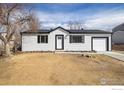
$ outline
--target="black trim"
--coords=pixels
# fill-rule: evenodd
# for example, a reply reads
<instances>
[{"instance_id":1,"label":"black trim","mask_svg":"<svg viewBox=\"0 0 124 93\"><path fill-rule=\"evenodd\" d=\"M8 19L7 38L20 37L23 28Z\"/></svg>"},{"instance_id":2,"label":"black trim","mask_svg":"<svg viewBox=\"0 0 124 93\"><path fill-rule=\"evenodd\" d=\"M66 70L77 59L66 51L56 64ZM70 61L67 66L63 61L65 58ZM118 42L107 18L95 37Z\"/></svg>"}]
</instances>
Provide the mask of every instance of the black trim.
<instances>
[{"instance_id":1,"label":"black trim","mask_svg":"<svg viewBox=\"0 0 124 93\"><path fill-rule=\"evenodd\" d=\"M40 43L40 35L38 35L37 38L37 43Z\"/></svg>"},{"instance_id":2,"label":"black trim","mask_svg":"<svg viewBox=\"0 0 124 93\"><path fill-rule=\"evenodd\" d=\"M64 48L64 35L55 35L55 49L58 50L63 50ZM61 49L57 49L57 36L62 36L62 48Z\"/></svg>"},{"instance_id":3,"label":"black trim","mask_svg":"<svg viewBox=\"0 0 124 93\"><path fill-rule=\"evenodd\" d=\"M71 34L113 34L109 32L99 32L101 31L97 32L92 32L92 31L90 32L86 31L78 32L73 32L65 30L63 30L69 32ZM48 34L53 31L55 30L53 30L49 32L21 32L21 34Z\"/></svg>"},{"instance_id":4,"label":"black trim","mask_svg":"<svg viewBox=\"0 0 124 93\"><path fill-rule=\"evenodd\" d=\"M57 27L53 29L51 29L51 32L57 29L59 29L59 28L68 32L69 30L66 29L60 26L58 27Z\"/></svg>"},{"instance_id":5,"label":"black trim","mask_svg":"<svg viewBox=\"0 0 124 93\"><path fill-rule=\"evenodd\" d=\"M71 34L71 33L74 34L112 34L112 32L101 30L90 29L84 30L85 29L75 30L69 30L59 26L59 27L54 28L54 29L45 30L43 29L39 30L32 32L34 31L25 31L20 33L23 34L41 34L39 33L44 34L48 34L53 31L55 31L55 30L60 28L61 29L65 31L66 31Z\"/></svg>"},{"instance_id":6,"label":"black trim","mask_svg":"<svg viewBox=\"0 0 124 93\"><path fill-rule=\"evenodd\" d=\"M21 32L21 36L23 34L49 34L51 32Z\"/></svg>"},{"instance_id":7,"label":"black trim","mask_svg":"<svg viewBox=\"0 0 124 93\"><path fill-rule=\"evenodd\" d=\"M48 43L48 35L46 35L46 43Z\"/></svg>"},{"instance_id":8,"label":"black trim","mask_svg":"<svg viewBox=\"0 0 124 93\"><path fill-rule=\"evenodd\" d=\"M109 37L92 37L91 40L91 49L93 52L93 38L106 38L107 39L107 43L106 41L107 45L106 48L107 50L105 51L109 51Z\"/></svg>"},{"instance_id":9,"label":"black trim","mask_svg":"<svg viewBox=\"0 0 124 93\"><path fill-rule=\"evenodd\" d=\"M69 40L71 44L72 42L71 43L72 40L71 39L72 35L69 35Z\"/></svg>"},{"instance_id":10,"label":"black trim","mask_svg":"<svg viewBox=\"0 0 124 93\"><path fill-rule=\"evenodd\" d=\"M71 34L113 34L109 32L99 32L101 31L97 32L93 32L84 31L80 32L68 32Z\"/></svg>"}]
</instances>

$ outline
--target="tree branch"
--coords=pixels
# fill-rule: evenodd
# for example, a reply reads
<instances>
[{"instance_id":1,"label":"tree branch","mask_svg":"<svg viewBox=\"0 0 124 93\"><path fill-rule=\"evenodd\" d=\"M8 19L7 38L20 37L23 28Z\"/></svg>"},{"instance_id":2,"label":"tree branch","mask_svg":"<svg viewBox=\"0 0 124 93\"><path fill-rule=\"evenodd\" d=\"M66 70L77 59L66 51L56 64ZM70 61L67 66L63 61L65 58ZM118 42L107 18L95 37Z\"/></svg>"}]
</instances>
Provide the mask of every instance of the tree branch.
<instances>
[{"instance_id":1,"label":"tree branch","mask_svg":"<svg viewBox=\"0 0 124 93\"><path fill-rule=\"evenodd\" d=\"M12 6L7 12L7 17L6 24L8 25L9 24L9 20L10 14L17 6L19 4L16 4Z\"/></svg>"},{"instance_id":2,"label":"tree branch","mask_svg":"<svg viewBox=\"0 0 124 93\"><path fill-rule=\"evenodd\" d=\"M0 35L0 40L2 40L5 44L6 39L5 41L4 35L3 37L1 32Z\"/></svg>"}]
</instances>

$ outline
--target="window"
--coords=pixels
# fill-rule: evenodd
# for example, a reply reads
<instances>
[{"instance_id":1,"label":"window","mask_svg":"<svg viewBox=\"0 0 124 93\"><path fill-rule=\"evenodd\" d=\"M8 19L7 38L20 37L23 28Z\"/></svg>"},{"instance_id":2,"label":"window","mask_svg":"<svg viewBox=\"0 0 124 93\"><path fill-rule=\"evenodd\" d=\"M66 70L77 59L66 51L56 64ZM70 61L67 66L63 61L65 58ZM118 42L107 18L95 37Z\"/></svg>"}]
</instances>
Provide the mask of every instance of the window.
<instances>
[{"instance_id":1,"label":"window","mask_svg":"<svg viewBox=\"0 0 124 93\"><path fill-rule=\"evenodd\" d=\"M37 38L37 42L40 43L48 43L48 35L38 35Z\"/></svg>"},{"instance_id":2,"label":"window","mask_svg":"<svg viewBox=\"0 0 124 93\"><path fill-rule=\"evenodd\" d=\"M70 35L70 43L84 43L84 35Z\"/></svg>"},{"instance_id":3,"label":"window","mask_svg":"<svg viewBox=\"0 0 124 93\"><path fill-rule=\"evenodd\" d=\"M61 36L58 36L58 39L62 39Z\"/></svg>"}]
</instances>

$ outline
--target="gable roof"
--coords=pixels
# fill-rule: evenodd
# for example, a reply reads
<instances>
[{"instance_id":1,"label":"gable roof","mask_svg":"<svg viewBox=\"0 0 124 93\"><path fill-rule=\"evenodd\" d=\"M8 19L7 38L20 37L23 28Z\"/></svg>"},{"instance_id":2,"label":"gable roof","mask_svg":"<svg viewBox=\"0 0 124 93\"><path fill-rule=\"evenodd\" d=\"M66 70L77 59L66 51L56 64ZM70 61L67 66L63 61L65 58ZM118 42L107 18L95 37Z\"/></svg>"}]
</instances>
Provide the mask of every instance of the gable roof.
<instances>
[{"instance_id":1,"label":"gable roof","mask_svg":"<svg viewBox=\"0 0 124 93\"><path fill-rule=\"evenodd\" d=\"M43 34L47 34L51 32L56 30L57 29L61 29L68 32L74 34L78 34L76 33L81 34L79 33L84 34L82 33L87 34L91 34L89 33L94 34L92 33L97 34L97 33L100 34L111 34L112 32L101 30L97 30L93 29L95 30L91 29L85 30L84 29L78 30L68 30L64 28L59 26L60 27L57 27L53 29L48 30L44 29L42 29L32 32L34 31L27 31L21 32L21 34L25 33L26 34L31 34L29 33L36 34L34 33L38 34L42 33Z\"/></svg>"},{"instance_id":2,"label":"gable roof","mask_svg":"<svg viewBox=\"0 0 124 93\"><path fill-rule=\"evenodd\" d=\"M121 24L113 28L112 31L124 31L124 23Z\"/></svg>"},{"instance_id":3,"label":"gable roof","mask_svg":"<svg viewBox=\"0 0 124 93\"><path fill-rule=\"evenodd\" d=\"M68 30L60 26L57 27L53 29L50 30L53 31L57 29L61 29L67 31L68 31Z\"/></svg>"}]
</instances>

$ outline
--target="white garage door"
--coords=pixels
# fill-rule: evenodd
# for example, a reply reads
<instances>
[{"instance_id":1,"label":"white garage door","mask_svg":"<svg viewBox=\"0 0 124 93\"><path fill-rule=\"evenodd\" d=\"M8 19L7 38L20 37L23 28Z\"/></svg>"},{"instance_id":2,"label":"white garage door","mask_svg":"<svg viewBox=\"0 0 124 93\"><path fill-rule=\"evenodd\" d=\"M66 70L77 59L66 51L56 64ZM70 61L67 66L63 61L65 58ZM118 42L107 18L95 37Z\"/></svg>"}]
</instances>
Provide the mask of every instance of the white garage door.
<instances>
[{"instance_id":1,"label":"white garage door","mask_svg":"<svg viewBox=\"0 0 124 93\"><path fill-rule=\"evenodd\" d=\"M93 38L93 50L98 51L107 51L107 38Z\"/></svg>"}]
</instances>

